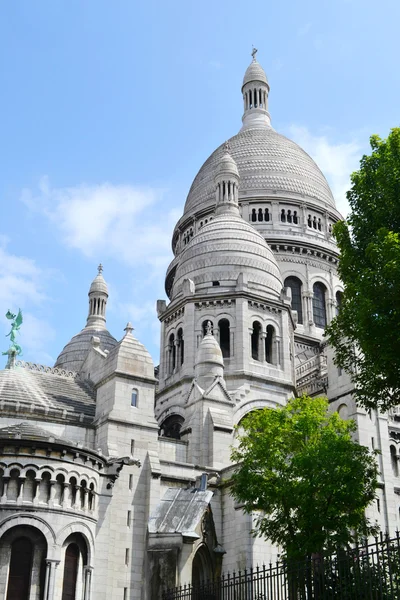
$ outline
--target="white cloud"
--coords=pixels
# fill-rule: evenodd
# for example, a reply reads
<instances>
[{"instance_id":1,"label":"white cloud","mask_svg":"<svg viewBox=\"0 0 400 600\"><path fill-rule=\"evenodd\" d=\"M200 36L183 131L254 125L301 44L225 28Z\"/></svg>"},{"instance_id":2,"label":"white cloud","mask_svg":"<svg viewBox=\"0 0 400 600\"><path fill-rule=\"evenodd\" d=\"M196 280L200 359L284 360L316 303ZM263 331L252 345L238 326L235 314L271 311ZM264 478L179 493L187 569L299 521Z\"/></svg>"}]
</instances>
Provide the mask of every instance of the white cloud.
<instances>
[{"instance_id":1,"label":"white cloud","mask_svg":"<svg viewBox=\"0 0 400 600\"><path fill-rule=\"evenodd\" d=\"M148 265L153 269L165 268L171 256L170 243L172 228L179 214L174 210L165 210L164 190L124 185L114 185L107 183L92 185L82 184L72 187L52 188L47 177L40 179L38 193L25 189L22 194L22 201L32 209L43 213L60 232L64 243L68 246L80 250L85 256L103 260L107 257L113 257L131 266Z\"/></svg>"},{"instance_id":2,"label":"white cloud","mask_svg":"<svg viewBox=\"0 0 400 600\"><path fill-rule=\"evenodd\" d=\"M13 313L22 308L24 321L18 342L23 349L25 359L33 358L38 361L44 360L48 365L54 361L45 351L47 341L54 339L54 331L47 321L25 311L25 306L34 309L40 307L48 298L45 292L45 284L50 274L37 266L35 262L29 258L13 254L6 249L8 240L6 236L0 234L0 308L1 328L5 336L9 329L9 322L3 317L9 308ZM7 350L9 342L8 338L2 338L3 341L0 346L0 353Z\"/></svg>"},{"instance_id":3,"label":"white cloud","mask_svg":"<svg viewBox=\"0 0 400 600\"><path fill-rule=\"evenodd\" d=\"M359 141L355 138L348 142L335 143L330 141L326 135L314 135L305 127L293 125L289 127L290 137L300 145L315 161L328 180L334 196L338 210L345 216L348 212L349 208L346 196L346 192L350 187L350 176L352 172L358 169L360 160L362 155L362 147Z\"/></svg>"}]
</instances>

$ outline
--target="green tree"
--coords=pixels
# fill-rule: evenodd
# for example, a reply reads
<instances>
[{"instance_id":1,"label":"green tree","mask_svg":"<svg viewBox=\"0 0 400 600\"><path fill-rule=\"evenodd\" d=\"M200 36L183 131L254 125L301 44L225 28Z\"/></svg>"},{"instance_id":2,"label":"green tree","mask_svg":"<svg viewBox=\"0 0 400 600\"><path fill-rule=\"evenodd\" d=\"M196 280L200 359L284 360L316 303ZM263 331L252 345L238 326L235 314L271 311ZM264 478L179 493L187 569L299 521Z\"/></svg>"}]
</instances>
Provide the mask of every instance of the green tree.
<instances>
[{"instance_id":1,"label":"green tree","mask_svg":"<svg viewBox=\"0 0 400 600\"><path fill-rule=\"evenodd\" d=\"M392 130L386 141L376 136L371 137L372 154L361 159L360 170L352 174L352 186L347 195L351 210L347 222L340 222L335 225L334 232L340 251L339 274L344 285L344 292L339 313L326 330L326 334L336 353L335 363L350 373L355 386L356 400L365 407L386 409L400 403L400 178L400 127Z\"/></svg>"},{"instance_id":2,"label":"green tree","mask_svg":"<svg viewBox=\"0 0 400 600\"><path fill-rule=\"evenodd\" d=\"M327 399L303 397L291 400L285 407L252 412L243 419L240 425L239 446L232 451L232 459L238 466L232 478L232 494L243 506L245 511L258 513L255 533L267 538L283 547L286 558L293 562L314 555L322 556L335 550L339 547L345 547L359 537L377 532L365 517L365 508L374 500L377 483L377 467L375 454L352 440L355 425L353 421L345 421L335 412L330 412Z\"/></svg>"}]
</instances>

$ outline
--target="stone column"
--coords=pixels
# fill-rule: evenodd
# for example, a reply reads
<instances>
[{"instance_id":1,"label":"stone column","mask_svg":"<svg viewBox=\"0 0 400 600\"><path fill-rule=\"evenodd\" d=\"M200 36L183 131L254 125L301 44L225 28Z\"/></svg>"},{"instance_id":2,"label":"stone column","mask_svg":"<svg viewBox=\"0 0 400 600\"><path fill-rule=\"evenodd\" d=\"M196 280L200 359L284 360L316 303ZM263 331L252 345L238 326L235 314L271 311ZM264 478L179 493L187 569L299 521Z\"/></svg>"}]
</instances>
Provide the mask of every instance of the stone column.
<instances>
[{"instance_id":1,"label":"stone column","mask_svg":"<svg viewBox=\"0 0 400 600\"><path fill-rule=\"evenodd\" d=\"M83 596L83 600L90 600L91 598L91 584L93 567L85 566L84 569L84 585Z\"/></svg>"},{"instance_id":2,"label":"stone column","mask_svg":"<svg viewBox=\"0 0 400 600\"><path fill-rule=\"evenodd\" d=\"M68 507L68 504L70 500L70 495L69 484L68 482L64 482L63 485L63 492L62 496L61 505L63 508Z\"/></svg>"},{"instance_id":3,"label":"stone column","mask_svg":"<svg viewBox=\"0 0 400 600\"><path fill-rule=\"evenodd\" d=\"M54 479L51 479L49 483L50 487L49 500L49 505L52 506L54 505L54 502L56 490L55 484L58 482Z\"/></svg>"},{"instance_id":4,"label":"stone column","mask_svg":"<svg viewBox=\"0 0 400 600\"><path fill-rule=\"evenodd\" d=\"M281 344L280 338L276 337L273 341L274 346L275 346L273 350L275 357L275 363L278 368L282 368Z\"/></svg>"},{"instance_id":5,"label":"stone column","mask_svg":"<svg viewBox=\"0 0 400 600\"><path fill-rule=\"evenodd\" d=\"M46 559L46 568L45 579L44 594L43 596L44 600L53 600L54 598L55 577L56 573L56 569L60 561L52 559Z\"/></svg>"},{"instance_id":6,"label":"stone column","mask_svg":"<svg viewBox=\"0 0 400 600\"><path fill-rule=\"evenodd\" d=\"M312 303L313 297L313 293L312 291L308 291L303 293L303 297L305 298L307 311L307 317L308 323L310 326L314 324L313 317L313 307Z\"/></svg>"},{"instance_id":7,"label":"stone column","mask_svg":"<svg viewBox=\"0 0 400 600\"><path fill-rule=\"evenodd\" d=\"M17 503L22 503L23 499L23 493L25 478L24 476L20 476L19 478L20 482L19 491L17 501Z\"/></svg>"},{"instance_id":8,"label":"stone column","mask_svg":"<svg viewBox=\"0 0 400 600\"><path fill-rule=\"evenodd\" d=\"M254 360L252 354L252 339L253 329L251 326L249 329L249 358L252 360Z\"/></svg>"},{"instance_id":9,"label":"stone column","mask_svg":"<svg viewBox=\"0 0 400 600\"><path fill-rule=\"evenodd\" d=\"M3 494L1 498L1 502L3 503L7 502L7 495L9 479L9 476L3 476Z\"/></svg>"},{"instance_id":10,"label":"stone column","mask_svg":"<svg viewBox=\"0 0 400 600\"><path fill-rule=\"evenodd\" d=\"M261 362L265 362L266 360L266 356L265 347L267 334L263 331L260 332L259 341L259 353L258 351L260 363Z\"/></svg>"}]
</instances>

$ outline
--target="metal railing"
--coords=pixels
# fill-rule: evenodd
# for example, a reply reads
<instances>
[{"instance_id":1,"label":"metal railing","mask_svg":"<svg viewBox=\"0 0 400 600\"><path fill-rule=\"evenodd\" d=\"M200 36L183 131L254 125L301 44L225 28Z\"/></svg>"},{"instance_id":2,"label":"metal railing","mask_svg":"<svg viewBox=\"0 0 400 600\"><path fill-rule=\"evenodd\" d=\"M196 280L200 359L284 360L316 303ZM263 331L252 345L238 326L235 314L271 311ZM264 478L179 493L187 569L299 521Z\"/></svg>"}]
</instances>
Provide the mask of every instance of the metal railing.
<instances>
[{"instance_id":1,"label":"metal railing","mask_svg":"<svg viewBox=\"0 0 400 600\"><path fill-rule=\"evenodd\" d=\"M194 587L190 584L163 591L162 600L383 600L400 600L400 539L398 531L396 536L392 539L382 537L373 543L346 550L341 550L333 555L312 558L296 563L279 562L273 565L252 568L241 571L225 574L200 586Z\"/></svg>"}]
</instances>

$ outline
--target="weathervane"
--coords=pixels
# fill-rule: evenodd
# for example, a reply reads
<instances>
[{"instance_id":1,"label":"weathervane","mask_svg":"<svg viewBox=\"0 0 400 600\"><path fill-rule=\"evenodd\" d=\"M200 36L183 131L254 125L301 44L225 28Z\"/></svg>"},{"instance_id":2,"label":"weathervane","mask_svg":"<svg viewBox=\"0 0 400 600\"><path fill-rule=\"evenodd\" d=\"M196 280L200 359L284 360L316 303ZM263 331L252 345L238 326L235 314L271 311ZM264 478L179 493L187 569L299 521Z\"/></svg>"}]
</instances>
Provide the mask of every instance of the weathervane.
<instances>
[{"instance_id":1,"label":"weathervane","mask_svg":"<svg viewBox=\"0 0 400 600\"><path fill-rule=\"evenodd\" d=\"M253 58L253 61L256 61L256 54L258 51L258 49L253 46L252 45L252 50L251 54Z\"/></svg>"},{"instance_id":2,"label":"weathervane","mask_svg":"<svg viewBox=\"0 0 400 600\"><path fill-rule=\"evenodd\" d=\"M8 367L14 366L16 356L22 354L22 350L20 346L16 343L16 336L19 331L23 321L22 311L19 309L18 315L13 314L9 309L6 314L6 318L12 321L11 326L11 331L5 336L10 338L10 344L9 349L5 352L3 352L3 355L8 355Z\"/></svg>"}]
</instances>

